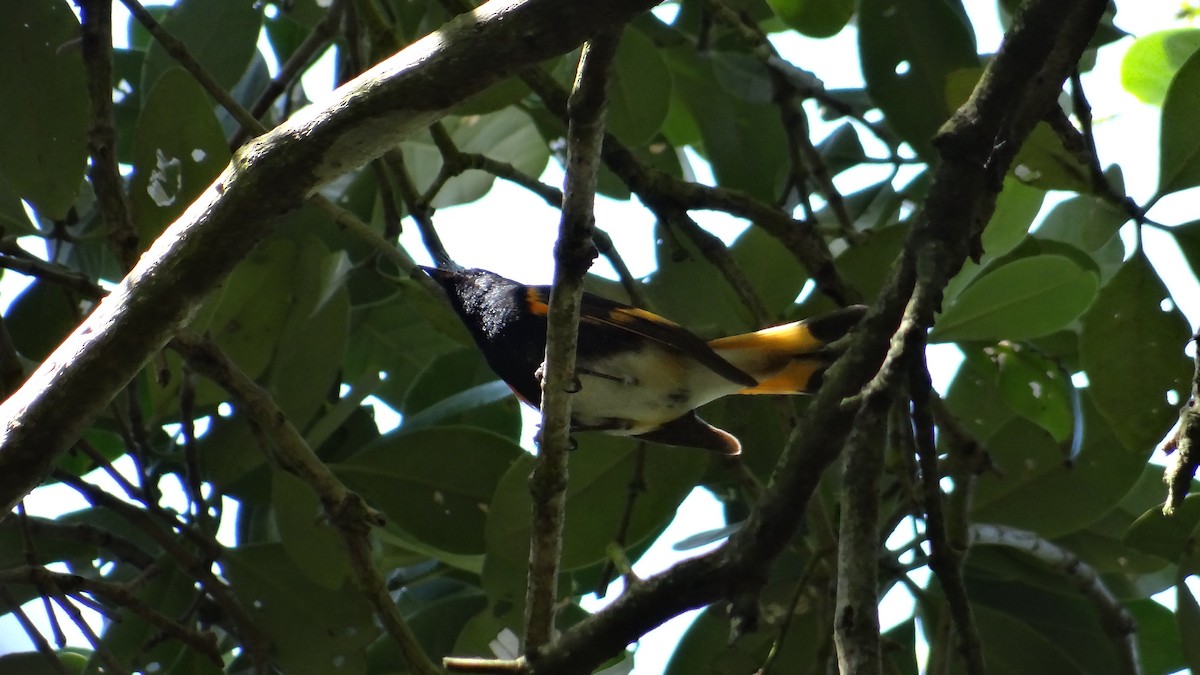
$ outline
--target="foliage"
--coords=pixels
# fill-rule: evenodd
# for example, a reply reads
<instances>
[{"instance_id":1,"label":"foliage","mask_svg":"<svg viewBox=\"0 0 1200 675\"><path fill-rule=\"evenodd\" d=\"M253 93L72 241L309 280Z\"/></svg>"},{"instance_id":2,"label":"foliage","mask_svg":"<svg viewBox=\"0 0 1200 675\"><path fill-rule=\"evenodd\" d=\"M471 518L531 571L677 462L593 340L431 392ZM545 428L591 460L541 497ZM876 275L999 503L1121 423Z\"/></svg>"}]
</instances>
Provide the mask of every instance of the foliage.
<instances>
[{"instance_id":1,"label":"foliage","mask_svg":"<svg viewBox=\"0 0 1200 675\"><path fill-rule=\"evenodd\" d=\"M1119 672L1121 619L1135 618L1142 673L1200 668L1200 610L1184 582L1194 571L1200 498L1190 497L1171 517L1160 514L1165 492L1147 460L1189 397L1191 364L1183 350L1193 332L1134 230L1170 231L1193 273L1200 268L1200 215L1173 229L1153 222L1160 199L1200 185L1200 31L1189 26L1126 37L1108 15L1079 68L1118 37L1128 46L1120 84L1161 112L1159 187L1140 205L1126 198L1119 172L1089 151L1090 113L1077 95L1062 118L1039 124L1006 177L977 257L949 281L930 340L955 345L964 357L936 414L943 465L956 482L945 502L965 544L975 523L1019 529L1076 556L1117 601L1107 606L1080 592L1072 569L1010 539L973 547L960 572L992 672ZM968 96L993 55L978 53L976 31L959 1L680 0L627 25L618 48L608 110L608 131L628 156L608 162L598 190L617 199L639 198L656 216L656 270L644 280L624 279L652 308L708 335L730 334L876 296L918 215L939 153L935 133ZM416 672L380 624L320 493L278 461L271 434L251 420L244 403L171 349L154 359L64 457L42 491L82 492L90 506L51 519L10 517L0 524L0 604L9 612L28 600L106 607L106 626L80 650L56 646L65 671L254 672L266 653L281 673ZM522 450L519 405L492 376L449 310L380 250L310 203L287 214L198 311L190 324L262 387L334 475L387 518L372 534L374 567L386 574L392 598L428 656L496 655L490 646L504 631L523 632L532 456ZM127 271L89 150L99 138L86 87L95 70L75 44L80 24L65 0L23 0L0 8L0 227L0 267L33 280L0 322L0 375L9 394ZM753 508L806 402L746 397L714 402L703 415L739 436L747 452L737 465L694 451L584 434L571 458L560 584L562 628L582 620L580 600L649 548L696 485L717 494L733 527ZM529 184L563 156L562 94L571 84L578 52L541 65L542 78L513 76L477 95L385 157L326 186L321 194L395 245L401 226L419 228L436 258L435 210L484 199L498 177ZM309 101L299 78L326 44L335 44L342 81L445 23L453 12L433 0L251 3L245 0L183 0L153 12L224 89L271 128ZM232 116L135 21L129 47L113 51L114 148L137 250L142 253L222 171L245 137ZM808 527L770 570L760 622L727 645L733 622L727 605L709 605L683 637L667 673L724 673L822 671L833 656L839 471L829 471L805 515ZM880 593L903 586L916 596L916 610L881 637L890 669L915 673L918 640L938 659L957 659L942 580L920 583L929 552L907 411L874 441L885 457L879 526L895 540L880 566ZM865 88L829 92L802 69L820 53L782 59L765 39L795 31L821 38L856 29ZM789 235L760 217L728 246L715 242L685 214L703 208L781 216L788 228L813 232L851 296L839 297ZM709 164L722 193L704 202L662 196L693 180L696 156ZM38 655L0 656L0 673L60 672ZM277 89L255 44L262 32L273 62L297 65ZM372 396L401 415L396 429L381 430L365 400ZM617 283L589 277L591 290L630 302ZM987 455L977 474L959 469L967 446ZM1148 600L1174 586L1176 611ZM520 218L489 222L522 237ZM829 133L814 143L808 132L819 116ZM113 505L84 476L127 501Z\"/></svg>"}]
</instances>

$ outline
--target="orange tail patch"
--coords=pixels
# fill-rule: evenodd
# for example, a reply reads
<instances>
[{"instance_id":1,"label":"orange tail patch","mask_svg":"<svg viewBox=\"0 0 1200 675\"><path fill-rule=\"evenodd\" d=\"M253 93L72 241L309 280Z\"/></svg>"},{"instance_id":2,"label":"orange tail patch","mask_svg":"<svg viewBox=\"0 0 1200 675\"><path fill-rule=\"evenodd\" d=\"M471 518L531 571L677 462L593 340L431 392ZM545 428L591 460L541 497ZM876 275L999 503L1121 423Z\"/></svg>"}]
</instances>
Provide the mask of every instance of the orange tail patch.
<instances>
[{"instance_id":1,"label":"orange tail patch","mask_svg":"<svg viewBox=\"0 0 1200 675\"><path fill-rule=\"evenodd\" d=\"M767 328L756 332L722 338L709 342L709 346L719 355L757 380L758 385L741 390L740 394L791 394L812 393L819 387L824 372L837 355L827 347L849 332L865 314L866 306L856 305L802 321Z\"/></svg>"}]
</instances>

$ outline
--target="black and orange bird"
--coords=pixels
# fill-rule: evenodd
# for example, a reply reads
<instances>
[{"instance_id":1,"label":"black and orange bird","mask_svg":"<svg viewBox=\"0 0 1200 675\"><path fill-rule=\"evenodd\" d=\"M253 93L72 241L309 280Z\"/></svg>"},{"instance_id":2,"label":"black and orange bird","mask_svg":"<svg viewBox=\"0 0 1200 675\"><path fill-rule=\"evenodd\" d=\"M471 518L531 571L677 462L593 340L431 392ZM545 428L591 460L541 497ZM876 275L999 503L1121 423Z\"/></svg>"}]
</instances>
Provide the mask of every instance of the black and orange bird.
<instances>
[{"instance_id":1,"label":"black and orange bird","mask_svg":"<svg viewBox=\"0 0 1200 675\"><path fill-rule=\"evenodd\" d=\"M742 446L735 436L700 419L694 409L729 394L808 394L816 390L825 371L839 353L839 342L859 321L867 308L859 304L801 321L779 325L748 333L706 341L679 325L651 312L583 293L575 372L579 387L572 400L572 430L634 436L659 443L706 449L729 455L739 455ZM541 396L540 370L545 354L550 286L528 286L482 269L455 271L422 267L444 290L493 371L527 404L539 408Z\"/></svg>"}]
</instances>

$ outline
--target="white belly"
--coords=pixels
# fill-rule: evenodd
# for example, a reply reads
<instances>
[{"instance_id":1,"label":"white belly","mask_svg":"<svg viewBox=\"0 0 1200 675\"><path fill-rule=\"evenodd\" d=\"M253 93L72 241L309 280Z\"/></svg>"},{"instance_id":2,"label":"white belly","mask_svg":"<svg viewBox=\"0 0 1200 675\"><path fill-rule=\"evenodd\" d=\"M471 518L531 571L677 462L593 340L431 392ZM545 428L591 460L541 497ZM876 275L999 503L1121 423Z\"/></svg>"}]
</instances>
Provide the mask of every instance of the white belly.
<instances>
[{"instance_id":1,"label":"white belly","mask_svg":"<svg viewBox=\"0 0 1200 675\"><path fill-rule=\"evenodd\" d=\"M637 358L627 353L587 364L579 373L580 389L572 399L572 417L579 428L607 428L612 433L634 435L649 431L698 407L742 388L691 359L662 349L657 358Z\"/></svg>"}]
</instances>

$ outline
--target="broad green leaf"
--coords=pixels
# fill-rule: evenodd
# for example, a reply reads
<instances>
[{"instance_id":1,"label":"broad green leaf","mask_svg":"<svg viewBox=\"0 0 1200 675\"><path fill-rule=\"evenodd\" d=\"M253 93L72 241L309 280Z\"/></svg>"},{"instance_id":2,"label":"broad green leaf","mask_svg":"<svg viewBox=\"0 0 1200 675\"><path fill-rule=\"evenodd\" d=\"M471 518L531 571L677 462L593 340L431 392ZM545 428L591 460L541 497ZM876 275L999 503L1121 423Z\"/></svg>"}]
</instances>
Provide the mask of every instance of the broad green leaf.
<instances>
[{"instance_id":1,"label":"broad green leaf","mask_svg":"<svg viewBox=\"0 0 1200 675\"><path fill-rule=\"evenodd\" d=\"M1064 146L1061 137L1045 122L1038 122L1014 159L1012 172L1017 179L1029 185L1045 190L1064 190L1086 194L1092 191L1092 184L1089 170L1076 155L1068 151Z\"/></svg>"},{"instance_id":2,"label":"broad green leaf","mask_svg":"<svg viewBox=\"0 0 1200 675\"><path fill-rule=\"evenodd\" d=\"M831 176L835 176L843 171L857 167L867 160L867 156L858 133L851 123L843 123L835 129L825 138L816 147L827 170ZM851 209L847 208L847 212L854 213Z\"/></svg>"},{"instance_id":3,"label":"broad green leaf","mask_svg":"<svg viewBox=\"0 0 1200 675\"><path fill-rule=\"evenodd\" d=\"M973 33L961 9L944 0L913 0L900 7L890 0L862 0L859 7L859 46L864 77L871 97L883 112L888 125L927 162L937 157L931 142L933 136L960 101L947 100L948 82L955 71L977 69L979 65Z\"/></svg>"},{"instance_id":4,"label":"broad green leaf","mask_svg":"<svg viewBox=\"0 0 1200 675\"><path fill-rule=\"evenodd\" d=\"M686 327L700 334L715 337L719 334L737 332L754 327L752 316L725 278L688 239L661 223L655 229L658 267L646 282L646 292L654 309L666 317L686 323Z\"/></svg>"},{"instance_id":5,"label":"broad green leaf","mask_svg":"<svg viewBox=\"0 0 1200 675\"><path fill-rule=\"evenodd\" d=\"M993 347L993 354L998 366L998 384L1004 401L1015 411L1026 419L1035 423L1051 434L1055 442L1061 444L1070 438L1075 425L1072 397L1076 395L1072 384L1058 364L1031 350L1006 342Z\"/></svg>"},{"instance_id":6,"label":"broad green leaf","mask_svg":"<svg viewBox=\"0 0 1200 675\"><path fill-rule=\"evenodd\" d=\"M288 315L279 335L271 364L265 375L265 384L282 410L295 425L304 429L337 387L347 340L350 307L345 282L346 261L343 253L330 253L318 239L308 236L293 243L292 257L291 301L287 303Z\"/></svg>"},{"instance_id":7,"label":"broad green leaf","mask_svg":"<svg viewBox=\"0 0 1200 675\"><path fill-rule=\"evenodd\" d=\"M609 86L606 125L609 131L626 144L632 146L641 146L649 142L658 131L666 117L672 91L671 74L654 44L637 30L627 29L622 32L614 69Z\"/></svg>"},{"instance_id":8,"label":"broad green leaf","mask_svg":"<svg viewBox=\"0 0 1200 675\"><path fill-rule=\"evenodd\" d=\"M1171 228L1170 232L1175 239L1181 251L1194 274L1200 273L1200 219Z\"/></svg>"},{"instance_id":9,"label":"broad green leaf","mask_svg":"<svg viewBox=\"0 0 1200 675\"><path fill-rule=\"evenodd\" d=\"M276 238L254 249L234 270L221 289L208 298L190 325L192 331L210 336L223 351L251 378L258 378L267 370L292 314L299 312L297 321L311 318L305 311L312 311L312 302L304 302L299 293L315 275L312 267L304 264L312 259L304 254L306 247L320 247L314 238L306 244L288 239ZM165 388L155 383L150 385L153 406L147 416L153 419L169 418L177 409L180 383L179 358L169 354L168 362L173 374ZM205 378L197 378L195 396L197 405L210 405L227 399L227 393ZM308 420L295 420L301 425Z\"/></svg>"},{"instance_id":10,"label":"broad green leaf","mask_svg":"<svg viewBox=\"0 0 1200 675\"><path fill-rule=\"evenodd\" d=\"M0 109L0 170L17 195L30 203L41 216L54 220L64 220L74 201L84 175L87 154L86 137L88 107L81 52L70 45L78 38L79 24L66 0L25 0L0 3Z\"/></svg>"},{"instance_id":11,"label":"broad green leaf","mask_svg":"<svg viewBox=\"0 0 1200 675\"><path fill-rule=\"evenodd\" d=\"M1102 626L1094 608L1060 572L1046 568L1021 551L998 551L990 547L979 547L981 560L988 554L1001 554L1025 569L1021 577L1011 579L984 572L969 563L965 571L967 591L977 623L986 661L996 672L1042 674L1104 672L1116 659L1115 648L1110 640L1098 639ZM1015 650L1016 644L1023 644L1023 649Z\"/></svg>"},{"instance_id":12,"label":"broad green leaf","mask_svg":"<svg viewBox=\"0 0 1200 675\"><path fill-rule=\"evenodd\" d=\"M434 663L440 663L443 657L459 654L455 650L457 638L467 624L487 606L487 597L480 593L429 600L407 620L417 641ZM371 646L368 657L368 673L402 673L411 672L408 663L395 640L381 640Z\"/></svg>"},{"instance_id":13,"label":"broad green leaf","mask_svg":"<svg viewBox=\"0 0 1200 675\"><path fill-rule=\"evenodd\" d=\"M1098 285L1096 274L1081 267L1069 258L1059 255L1038 255L1013 261L983 276L961 293L945 311L932 332L931 339L939 341L988 340L1020 340L1042 336L1064 327L1086 310L1096 296Z\"/></svg>"},{"instance_id":14,"label":"broad green leaf","mask_svg":"<svg viewBox=\"0 0 1200 675\"><path fill-rule=\"evenodd\" d=\"M574 570L605 559L605 548L615 537L637 463L638 440L598 434L581 434L577 436L579 447L571 454L561 566L564 571ZM648 444L645 450L643 473L646 490L640 493L627 531L626 546L633 546L672 520L677 507L696 484L709 459L705 451ZM514 564L525 565L528 557L532 508L527 482L535 459L525 454L512 465L498 485L487 516L486 538L489 558L502 558Z\"/></svg>"},{"instance_id":15,"label":"broad green leaf","mask_svg":"<svg viewBox=\"0 0 1200 675\"><path fill-rule=\"evenodd\" d=\"M283 547L289 556L309 579L331 590L340 589L348 577L350 569L342 540L334 530L316 494L309 485L290 473L275 469L271 474L273 515Z\"/></svg>"},{"instance_id":16,"label":"broad green leaf","mask_svg":"<svg viewBox=\"0 0 1200 675\"><path fill-rule=\"evenodd\" d=\"M729 95L724 91L715 75L715 63L725 57L720 51L697 56L693 49L669 48L663 52L672 73L675 89L699 132L703 144L698 148L709 161L719 184L728 188L742 190L769 202L775 201L788 165L786 137L779 124L778 111L769 104L753 104Z\"/></svg>"},{"instance_id":17,"label":"broad green leaf","mask_svg":"<svg viewBox=\"0 0 1200 675\"><path fill-rule=\"evenodd\" d=\"M386 373L386 380L376 395L397 410L402 408L405 397L415 378L439 356L473 344L459 320L449 309L412 282L397 284L397 293L385 301L352 309L345 366L346 377L352 380L368 374Z\"/></svg>"},{"instance_id":18,"label":"broad green leaf","mask_svg":"<svg viewBox=\"0 0 1200 675\"><path fill-rule=\"evenodd\" d=\"M1126 446L1138 452L1149 452L1177 420L1177 407L1189 395L1192 364L1183 351L1191 335L1187 321L1170 301L1170 293L1143 255L1134 255L1102 290L1096 302L1084 317L1081 338L1081 360L1089 380L1089 393L1100 411L1107 417L1117 436ZM1176 404L1169 401L1168 396L1178 397Z\"/></svg>"},{"instance_id":19,"label":"broad green leaf","mask_svg":"<svg viewBox=\"0 0 1200 675\"><path fill-rule=\"evenodd\" d=\"M180 0L161 21L163 28L184 44L188 51L225 90L232 89L245 71L255 53L262 20L261 6L242 0ZM161 76L179 65L156 40L148 48L141 79L141 91L151 91Z\"/></svg>"},{"instance_id":20,"label":"broad green leaf","mask_svg":"<svg viewBox=\"0 0 1200 675\"><path fill-rule=\"evenodd\" d=\"M0 656L0 675L60 675L64 673L75 675L83 673L87 664L87 657L79 653L68 651L56 651L56 657L61 665L61 669L48 662L45 656L37 652L11 652Z\"/></svg>"},{"instance_id":21,"label":"broad green leaf","mask_svg":"<svg viewBox=\"0 0 1200 675\"><path fill-rule=\"evenodd\" d=\"M781 20L791 28L811 37L829 37L838 33L847 23L853 15L856 3L852 0L767 0L767 3Z\"/></svg>"},{"instance_id":22,"label":"broad green leaf","mask_svg":"<svg viewBox=\"0 0 1200 675\"><path fill-rule=\"evenodd\" d=\"M945 395L947 406L970 433L977 438L987 438L996 433L1017 415L1007 406L995 405L1000 396L995 373L995 365L987 351L979 343L961 346L964 358Z\"/></svg>"},{"instance_id":23,"label":"broad green leaf","mask_svg":"<svg viewBox=\"0 0 1200 675\"><path fill-rule=\"evenodd\" d=\"M1003 189L996 201L996 206L991 219L982 236L983 255L978 263L970 260L966 261L962 269L949 283L944 293L944 302L950 303L990 264L1014 249L1025 239L1040 210L1046 194L1044 190L1029 186L1010 176L1005 179Z\"/></svg>"},{"instance_id":24,"label":"broad green leaf","mask_svg":"<svg viewBox=\"0 0 1200 675\"><path fill-rule=\"evenodd\" d=\"M1200 523L1200 494L1189 494L1170 516L1163 514L1160 504L1146 510L1129 528L1125 537L1125 542L1129 547L1158 557L1170 562L1179 562L1182 557L1195 555L1193 550L1197 527ZM1193 568L1189 573L1197 571Z\"/></svg>"},{"instance_id":25,"label":"broad green leaf","mask_svg":"<svg viewBox=\"0 0 1200 675\"><path fill-rule=\"evenodd\" d=\"M146 96L144 106L138 121L134 152L134 174L130 184L131 207L138 232L140 246L144 249L202 193L225 167L230 156L225 138L207 95L183 69L171 69L162 75Z\"/></svg>"},{"instance_id":26,"label":"broad green leaf","mask_svg":"<svg viewBox=\"0 0 1200 675\"><path fill-rule=\"evenodd\" d=\"M1188 650L1195 651L1199 643L1194 641L1190 642L1174 630L1178 613L1173 613L1168 608L1152 599L1127 600L1124 605L1133 617L1137 627L1137 646L1142 668L1141 672L1145 675L1168 675L1191 667L1193 673L1197 664L1184 659ZM1192 637L1200 639L1200 634Z\"/></svg>"},{"instance_id":27,"label":"broad green leaf","mask_svg":"<svg viewBox=\"0 0 1200 675\"><path fill-rule=\"evenodd\" d=\"M759 629L741 636L736 642L730 643L731 626L728 612L716 607L710 607L701 612L683 635L668 662L665 675L754 673L758 671L775 641L782 638L782 649L777 655L772 672L785 673L814 672L820 662L820 643L812 638L819 633L820 614L814 603L804 603L791 618L787 634L781 638L782 621L790 609L790 600L795 593L794 584L778 584L769 588L763 599L771 609L763 614L768 618Z\"/></svg>"},{"instance_id":28,"label":"broad green leaf","mask_svg":"<svg viewBox=\"0 0 1200 675\"><path fill-rule=\"evenodd\" d=\"M478 349L471 348L457 350L438 357L422 372L406 395L400 411L405 417L405 431L432 426L465 425L487 429L515 441L519 440L522 426L520 404L512 395L511 390L491 371Z\"/></svg>"},{"instance_id":29,"label":"broad green leaf","mask_svg":"<svg viewBox=\"0 0 1200 675\"><path fill-rule=\"evenodd\" d=\"M751 104L768 104L774 99L774 89L770 75L759 59L750 54L732 51L722 51L711 61L714 78L727 93Z\"/></svg>"},{"instance_id":30,"label":"broad green leaf","mask_svg":"<svg viewBox=\"0 0 1200 675\"><path fill-rule=\"evenodd\" d=\"M1200 669L1200 605L1184 581L1180 580L1176 586L1176 610L1175 614L1178 642L1181 651L1186 660L1186 665L1193 673ZM1163 631L1155 635L1162 635L1164 639L1169 633ZM1139 629L1143 623L1139 621Z\"/></svg>"},{"instance_id":31,"label":"broad green leaf","mask_svg":"<svg viewBox=\"0 0 1200 675\"><path fill-rule=\"evenodd\" d=\"M297 566L280 544L250 544L231 549L222 558L222 572L258 629L270 639L274 658L282 671L296 675L323 675L333 671L365 672L365 649L380 632L374 623L371 607L361 593L349 583L336 591L312 582Z\"/></svg>"},{"instance_id":32,"label":"broad green leaf","mask_svg":"<svg viewBox=\"0 0 1200 675\"><path fill-rule=\"evenodd\" d=\"M37 229L26 212L20 197L0 169L0 229L5 235L24 236L38 233Z\"/></svg>"},{"instance_id":33,"label":"broad green leaf","mask_svg":"<svg viewBox=\"0 0 1200 675\"><path fill-rule=\"evenodd\" d=\"M1020 417L1010 419L998 432L981 440L1004 476L986 473L978 479L972 506L972 521L1005 524L1034 531L1047 538L1059 537L1086 527L1114 508L1130 490L1139 477L1146 456L1126 448L1116 440L1106 420L1085 397L1082 405L1084 442L1072 465L1065 466L1063 450L1045 430Z\"/></svg>"},{"instance_id":34,"label":"broad green leaf","mask_svg":"<svg viewBox=\"0 0 1200 675\"><path fill-rule=\"evenodd\" d=\"M484 527L498 484L514 462L525 454L514 442L495 434L469 427L435 427L407 433L402 428L385 436L359 453L335 465L335 471L351 489L356 490L386 514L391 522L428 544L453 553L482 553L484 549Z\"/></svg>"},{"instance_id":35,"label":"broad green leaf","mask_svg":"<svg viewBox=\"0 0 1200 675\"><path fill-rule=\"evenodd\" d=\"M1200 28L1179 28L1154 32L1138 38L1125 53L1121 65L1121 84L1127 91L1146 103L1159 105L1163 103L1172 79L1186 60L1200 48Z\"/></svg>"},{"instance_id":36,"label":"broad green leaf","mask_svg":"<svg viewBox=\"0 0 1200 675\"><path fill-rule=\"evenodd\" d=\"M66 336L76 327L83 315L78 299L59 285L41 280L34 280L13 302L6 313L4 320L14 346L21 355L35 362L40 362L55 349Z\"/></svg>"},{"instance_id":37,"label":"broad green leaf","mask_svg":"<svg viewBox=\"0 0 1200 675\"><path fill-rule=\"evenodd\" d=\"M1194 52L1183 64L1172 79L1163 102L1160 135L1160 157L1158 193L1165 194L1200 185L1200 125L1195 124L1194 113L1200 106L1200 57Z\"/></svg>"},{"instance_id":38,"label":"broad green leaf","mask_svg":"<svg viewBox=\"0 0 1200 675\"><path fill-rule=\"evenodd\" d=\"M460 151L485 155L491 159L509 164L526 175L537 177L543 172L550 156L549 148L528 114L515 107L508 107L493 113L442 119L442 123ZM407 171L418 190L423 191L429 188L442 170L442 154L426 131L415 136L401 146ZM432 207L439 208L472 202L479 199L489 191L495 179L493 174L480 171L467 171L447 181L432 202Z\"/></svg>"},{"instance_id":39,"label":"broad green leaf","mask_svg":"<svg viewBox=\"0 0 1200 675\"><path fill-rule=\"evenodd\" d=\"M1036 231L1036 235L1040 238L1061 241L1075 246L1094 255L1111 242L1123 224L1129 220L1128 215L1116 209L1100 199L1086 196L1079 196L1062 201L1051 210Z\"/></svg>"}]
</instances>

